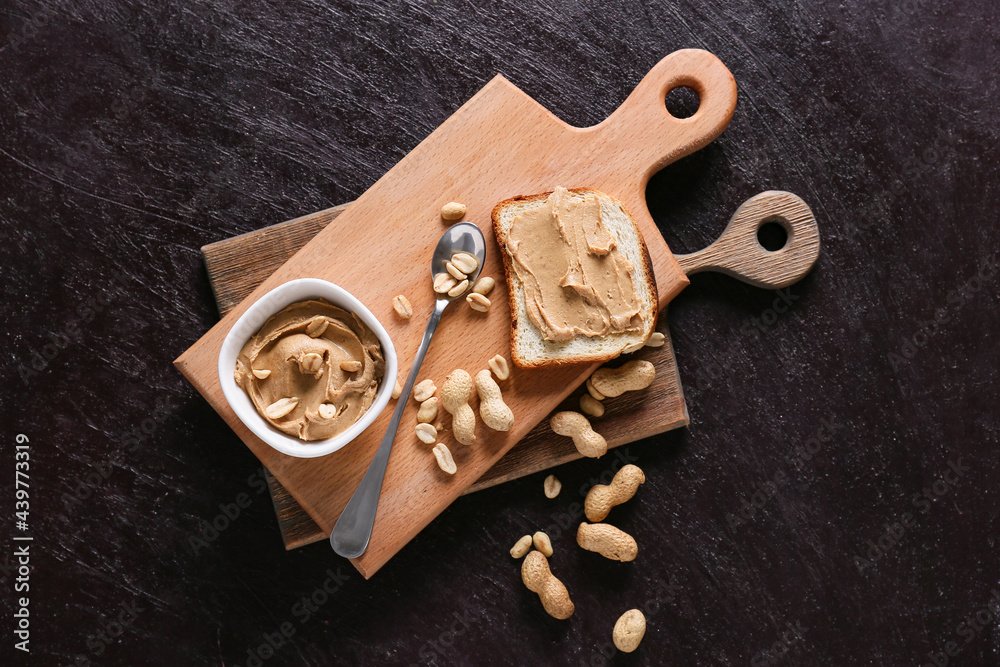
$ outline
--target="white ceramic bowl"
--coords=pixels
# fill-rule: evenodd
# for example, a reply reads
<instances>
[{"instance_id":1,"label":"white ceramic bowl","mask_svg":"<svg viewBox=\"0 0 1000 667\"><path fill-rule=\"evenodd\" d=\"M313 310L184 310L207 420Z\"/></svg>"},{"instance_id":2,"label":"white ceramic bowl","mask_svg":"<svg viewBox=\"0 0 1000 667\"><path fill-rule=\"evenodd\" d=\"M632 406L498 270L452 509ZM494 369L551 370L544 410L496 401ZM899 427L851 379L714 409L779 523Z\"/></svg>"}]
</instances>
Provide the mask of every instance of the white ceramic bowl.
<instances>
[{"instance_id":1,"label":"white ceramic bowl","mask_svg":"<svg viewBox=\"0 0 1000 667\"><path fill-rule=\"evenodd\" d=\"M341 449L366 429L388 404L397 376L397 358L391 339L382 325L360 301L344 289L325 280L306 278L284 283L266 294L249 307L233 326L223 342L219 356L218 375L224 396L240 420L257 436L277 451L293 457L308 458L323 456ZM324 298L332 304L356 315L378 337L385 363L384 374L373 403L358 421L341 434L329 439L307 442L274 429L261 417L247 394L239 387L234 378L237 356L244 345L265 323L270 317L293 303L314 298Z\"/></svg>"}]
</instances>

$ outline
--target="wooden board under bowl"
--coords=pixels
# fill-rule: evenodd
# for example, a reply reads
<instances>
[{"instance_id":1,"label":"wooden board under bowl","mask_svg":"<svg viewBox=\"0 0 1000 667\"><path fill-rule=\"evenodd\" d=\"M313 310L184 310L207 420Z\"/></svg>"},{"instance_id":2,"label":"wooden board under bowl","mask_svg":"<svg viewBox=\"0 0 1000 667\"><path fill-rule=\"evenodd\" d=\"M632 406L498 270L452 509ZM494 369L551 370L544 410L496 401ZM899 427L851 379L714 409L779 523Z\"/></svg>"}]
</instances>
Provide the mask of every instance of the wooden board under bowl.
<instances>
[{"instance_id":1,"label":"wooden board under bowl","mask_svg":"<svg viewBox=\"0 0 1000 667\"><path fill-rule=\"evenodd\" d=\"M387 329L401 361L401 376L408 372L435 296L429 285L429 261L443 227L438 211L449 199L467 204L467 220L479 226L488 239L484 273L502 277L501 256L491 231L490 212L497 203L512 196L550 191L557 186L596 188L620 200L636 220L646 242L656 278L661 308L689 282L660 234L645 205L645 186L658 169L705 146L726 128L736 105L736 85L726 66L708 52L690 49L674 52L659 62L612 115L594 127L578 128L567 125L503 77L495 77L341 214L340 224L324 228L175 361L176 365L325 532L331 530L368 468L392 414L385 410L364 433L338 452L322 458L300 459L281 454L253 435L239 419L222 394L217 365L220 348L232 326L251 304L282 283L305 276L329 280L354 294ZM500 433L481 427L475 446L459 446L448 433L441 439L454 453L459 472L449 476L437 468L430 452L407 427L399 430L383 483L378 513L366 553L350 561L366 578L372 575L563 401L598 367L594 365L515 370L505 385L504 397L517 419L511 431ZM458 306L445 313L420 374L441 381L456 367L476 373L497 353L509 353L509 308L501 297L485 315ZM671 117L664 104L666 93L679 86L691 87L700 97L700 107L690 118ZM407 295L416 313L410 322L394 317L391 303L395 294ZM409 400L401 423L414 425L417 405Z\"/></svg>"},{"instance_id":2,"label":"wooden board under bowl","mask_svg":"<svg viewBox=\"0 0 1000 667\"><path fill-rule=\"evenodd\" d=\"M349 206L345 204L207 245L201 249L220 315L224 315L243 300L264 280ZM611 448L686 425L688 418L664 312L657 327L666 337L665 346L658 348L646 348L633 356L651 361L657 368L656 379L645 393L657 409L637 410L630 396L605 399L606 415L592 422L607 438ZM543 420L465 492L470 493L581 458L578 452L568 439L554 435L547 427L547 420ZM292 549L323 540L328 536L265 467L265 475L286 549ZM577 409L581 390L577 390L557 409Z\"/></svg>"}]
</instances>

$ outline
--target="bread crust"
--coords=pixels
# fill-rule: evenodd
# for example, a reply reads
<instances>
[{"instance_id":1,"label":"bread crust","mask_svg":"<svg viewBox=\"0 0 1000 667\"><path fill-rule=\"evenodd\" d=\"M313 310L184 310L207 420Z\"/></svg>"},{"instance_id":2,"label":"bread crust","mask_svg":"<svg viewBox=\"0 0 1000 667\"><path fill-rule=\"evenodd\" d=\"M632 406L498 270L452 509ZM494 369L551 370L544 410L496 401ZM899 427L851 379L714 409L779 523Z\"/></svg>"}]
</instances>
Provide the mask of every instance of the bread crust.
<instances>
[{"instance_id":1,"label":"bread crust","mask_svg":"<svg viewBox=\"0 0 1000 667\"><path fill-rule=\"evenodd\" d=\"M546 200L553 191L531 195L519 195L500 202L492 209L491 218L494 234L501 251L507 287L509 309L511 314L510 340L511 358L516 366L527 369L544 367L571 366L609 361L620 356L620 352L610 354L606 353L538 361L530 361L522 357L518 352L518 331L519 327L516 289L514 289L512 261L507 250L506 234L501 229L500 215L509 206ZM652 295L653 309L653 316L646 332L646 338L654 331L659 314L657 285L647 245L634 217L621 201L595 188L566 188L573 194L592 194L609 199L624 211L635 226L640 245L646 283Z\"/></svg>"}]
</instances>

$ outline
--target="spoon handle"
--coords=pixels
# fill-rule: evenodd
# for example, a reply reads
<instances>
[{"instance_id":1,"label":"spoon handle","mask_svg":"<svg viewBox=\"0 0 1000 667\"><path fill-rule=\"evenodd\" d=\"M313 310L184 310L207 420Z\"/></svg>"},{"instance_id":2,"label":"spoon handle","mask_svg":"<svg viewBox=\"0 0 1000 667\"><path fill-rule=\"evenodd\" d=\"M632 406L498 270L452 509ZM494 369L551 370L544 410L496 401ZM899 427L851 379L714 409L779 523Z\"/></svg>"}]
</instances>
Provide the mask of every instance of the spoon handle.
<instances>
[{"instance_id":1,"label":"spoon handle","mask_svg":"<svg viewBox=\"0 0 1000 667\"><path fill-rule=\"evenodd\" d=\"M360 484L339 518L330 535L331 546L336 553L347 558L355 558L361 556L367 548L371 535L379 501L384 476L401 417L407 403L412 388L444 309L450 302L445 299L438 299L429 321L385 434L374 458Z\"/></svg>"}]
</instances>

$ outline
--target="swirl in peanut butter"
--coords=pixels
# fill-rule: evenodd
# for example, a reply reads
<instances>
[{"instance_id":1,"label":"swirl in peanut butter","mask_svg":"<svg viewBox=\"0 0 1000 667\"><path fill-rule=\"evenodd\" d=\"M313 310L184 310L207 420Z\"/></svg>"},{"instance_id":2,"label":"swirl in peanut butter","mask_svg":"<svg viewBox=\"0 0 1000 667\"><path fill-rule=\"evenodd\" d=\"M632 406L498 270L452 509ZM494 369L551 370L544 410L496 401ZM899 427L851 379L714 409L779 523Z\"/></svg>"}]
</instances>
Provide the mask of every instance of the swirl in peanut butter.
<instances>
[{"instance_id":1,"label":"swirl in peanut butter","mask_svg":"<svg viewBox=\"0 0 1000 667\"><path fill-rule=\"evenodd\" d=\"M546 340L557 342L568 341L578 335L592 337L629 331L641 331L644 326L644 316L637 298L633 264L618 250L616 237L603 221L600 199L593 193L573 193L559 186L540 206L524 211L512 221L506 245L517 277L523 286L528 317L541 331Z\"/></svg>"},{"instance_id":2,"label":"swirl in peanut butter","mask_svg":"<svg viewBox=\"0 0 1000 667\"><path fill-rule=\"evenodd\" d=\"M343 432L358 420L373 403L384 371L384 361L378 338L356 316L321 299L293 303L270 318L244 346L238 356L234 377L237 383L248 395L260 415L276 429L306 441L323 440Z\"/></svg>"}]
</instances>

